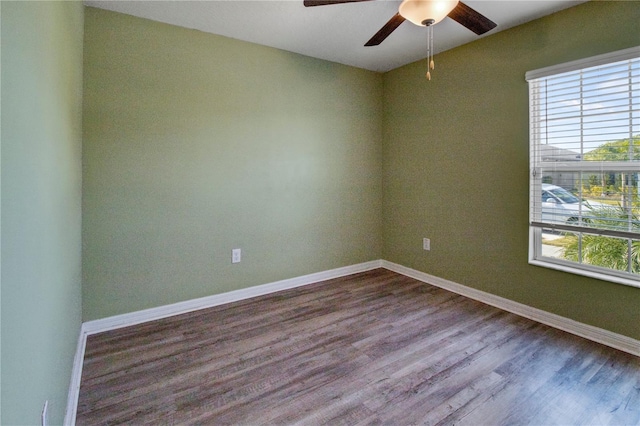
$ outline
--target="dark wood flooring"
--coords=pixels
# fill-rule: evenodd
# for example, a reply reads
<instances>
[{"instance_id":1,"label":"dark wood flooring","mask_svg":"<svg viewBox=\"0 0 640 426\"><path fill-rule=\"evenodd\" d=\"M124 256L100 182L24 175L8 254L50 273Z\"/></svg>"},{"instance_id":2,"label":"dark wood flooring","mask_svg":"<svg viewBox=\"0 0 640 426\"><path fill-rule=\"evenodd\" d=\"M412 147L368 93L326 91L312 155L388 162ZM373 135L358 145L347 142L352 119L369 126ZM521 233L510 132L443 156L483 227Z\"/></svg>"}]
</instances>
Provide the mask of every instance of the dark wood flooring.
<instances>
[{"instance_id":1,"label":"dark wood flooring","mask_svg":"<svg viewBox=\"0 0 640 426\"><path fill-rule=\"evenodd\" d=\"M144 424L213 424L305 424L590 425L640 425L640 358L627 354L383 269L377 270L91 336L87 340L77 416L77 425Z\"/></svg>"}]
</instances>

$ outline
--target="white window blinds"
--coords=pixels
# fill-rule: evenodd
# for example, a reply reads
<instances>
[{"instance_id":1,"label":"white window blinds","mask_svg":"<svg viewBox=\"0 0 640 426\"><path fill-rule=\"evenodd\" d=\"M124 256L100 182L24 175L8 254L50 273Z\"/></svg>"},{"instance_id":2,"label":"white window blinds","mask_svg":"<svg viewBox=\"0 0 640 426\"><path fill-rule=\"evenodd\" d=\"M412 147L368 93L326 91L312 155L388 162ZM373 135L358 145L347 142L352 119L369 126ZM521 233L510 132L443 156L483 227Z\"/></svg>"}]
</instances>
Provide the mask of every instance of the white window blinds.
<instances>
[{"instance_id":1,"label":"white window blinds","mask_svg":"<svg viewBox=\"0 0 640 426\"><path fill-rule=\"evenodd\" d=\"M626 238L640 238L640 46L615 53L534 71L527 73L530 95L530 158L531 176L530 223L533 227L580 232Z\"/></svg>"}]
</instances>

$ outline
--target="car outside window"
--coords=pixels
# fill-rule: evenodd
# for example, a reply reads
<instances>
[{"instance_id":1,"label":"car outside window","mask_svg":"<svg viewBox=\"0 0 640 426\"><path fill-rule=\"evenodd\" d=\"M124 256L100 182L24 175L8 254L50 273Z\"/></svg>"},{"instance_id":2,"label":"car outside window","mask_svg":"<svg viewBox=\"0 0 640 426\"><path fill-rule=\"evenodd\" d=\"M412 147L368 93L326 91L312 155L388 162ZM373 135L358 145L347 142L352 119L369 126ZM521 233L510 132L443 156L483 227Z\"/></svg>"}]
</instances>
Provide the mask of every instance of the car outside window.
<instances>
[{"instance_id":1,"label":"car outside window","mask_svg":"<svg viewBox=\"0 0 640 426\"><path fill-rule=\"evenodd\" d=\"M558 199L565 203L579 203L580 201L578 198L569 192L561 188L550 189L551 194L557 198Z\"/></svg>"}]
</instances>

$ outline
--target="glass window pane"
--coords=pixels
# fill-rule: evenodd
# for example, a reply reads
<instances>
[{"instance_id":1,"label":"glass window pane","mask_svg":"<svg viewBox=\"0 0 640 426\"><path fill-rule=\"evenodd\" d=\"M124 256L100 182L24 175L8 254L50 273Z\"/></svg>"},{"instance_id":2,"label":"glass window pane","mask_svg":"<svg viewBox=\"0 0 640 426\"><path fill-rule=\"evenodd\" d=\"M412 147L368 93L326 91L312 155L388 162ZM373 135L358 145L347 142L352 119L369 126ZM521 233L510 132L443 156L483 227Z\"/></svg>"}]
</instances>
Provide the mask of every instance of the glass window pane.
<instances>
[{"instance_id":1,"label":"glass window pane","mask_svg":"<svg viewBox=\"0 0 640 426\"><path fill-rule=\"evenodd\" d=\"M583 234L580 242L582 263L620 271L628 271L629 265L629 240L620 238ZM568 247L567 252L572 256L574 255L573 247ZM574 260L573 257L568 260Z\"/></svg>"},{"instance_id":2,"label":"glass window pane","mask_svg":"<svg viewBox=\"0 0 640 426\"><path fill-rule=\"evenodd\" d=\"M589 223L589 226L604 229L634 232L640 232L640 174L636 172L602 171L600 172L583 172L580 176L580 186L578 192L586 208L583 211L585 220Z\"/></svg>"},{"instance_id":3,"label":"glass window pane","mask_svg":"<svg viewBox=\"0 0 640 426\"><path fill-rule=\"evenodd\" d=\"M567 260L566 253L567 246L573 245L578 238L578 234L565 232L556 231L549 229L543 229L541 235L541 252L542 256L556 259Z\"/></svg>"}]
</instances>

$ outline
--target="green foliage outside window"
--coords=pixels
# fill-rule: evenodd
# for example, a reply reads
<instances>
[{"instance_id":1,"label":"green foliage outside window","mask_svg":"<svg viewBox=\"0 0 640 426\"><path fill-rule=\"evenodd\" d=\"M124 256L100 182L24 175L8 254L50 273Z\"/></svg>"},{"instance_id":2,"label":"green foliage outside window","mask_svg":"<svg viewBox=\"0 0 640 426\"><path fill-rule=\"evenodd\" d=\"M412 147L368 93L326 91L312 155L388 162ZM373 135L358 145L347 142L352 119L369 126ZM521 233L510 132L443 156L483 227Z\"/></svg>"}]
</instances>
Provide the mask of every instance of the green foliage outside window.
<instances>
[{"instance_id":1,"label":"green foliage outside window","mask_svg":"<svg viewBox=\"0 0 640 426\"><path fill-rule=\"evenodd\" d=\"M576 234L569 234L565 241L564 258L571 261L623 271L629 271L636 274L640 274L640 241L606 236L582 234L581 242ZM595 210L589 222L591 226L601 229L620 229L622 224L634 232L640 232L640 216L619 205ZM631 262L630 270L628 262Z\"/></svg>"},{"instance_id":2,"label":"green foliage outside window","mask_svg":"<svg viewBox=\"0 0 640 426\"><path fill-rule=\"evenodd\" d=\"M606 198L612 200L622 201L622 195L624 194L625 200L633 202L634 204L640 201L640 196L636 193L632 194L631 199L625 192L624 188L629 185L637 187L638 185L636 174L612 173L605 173L601 174L591 174L583 181L582 188L582 196L598 198ZM640 160L640 134L631 138L623 139L605 143L592 151L585 153L583 157L584 161L621 161Z\"/></svg>"},{"instance_id":3,"label":"green foliage outside window","mask_svg":"<svg viewBox=\"0 0 640 426\"><path fill-rule=\"evenodd\" d=\"M583 159L586 161L619 161L640 160L640 135L637 135L631 138L623 139L605 143L593 150L584 154Z\"/></svg>"}]
</instances>

